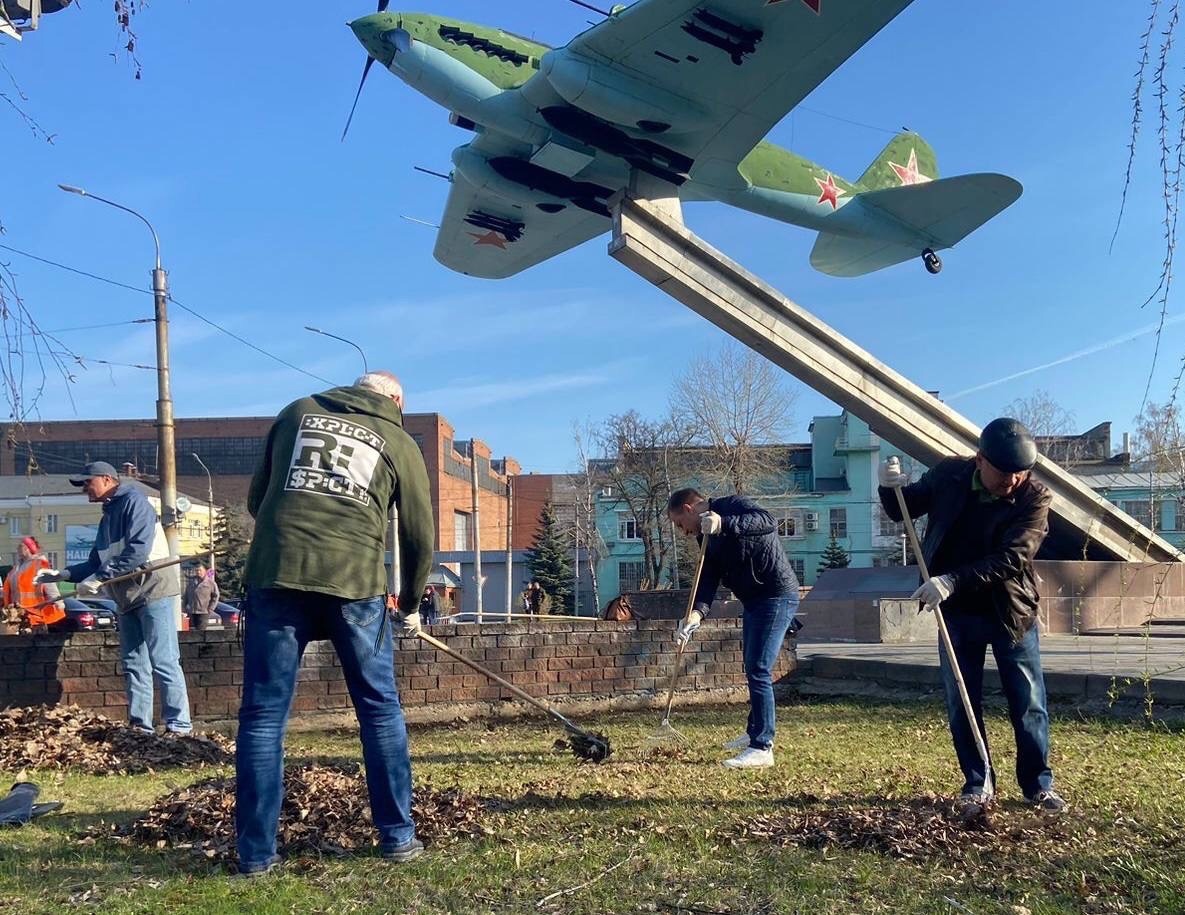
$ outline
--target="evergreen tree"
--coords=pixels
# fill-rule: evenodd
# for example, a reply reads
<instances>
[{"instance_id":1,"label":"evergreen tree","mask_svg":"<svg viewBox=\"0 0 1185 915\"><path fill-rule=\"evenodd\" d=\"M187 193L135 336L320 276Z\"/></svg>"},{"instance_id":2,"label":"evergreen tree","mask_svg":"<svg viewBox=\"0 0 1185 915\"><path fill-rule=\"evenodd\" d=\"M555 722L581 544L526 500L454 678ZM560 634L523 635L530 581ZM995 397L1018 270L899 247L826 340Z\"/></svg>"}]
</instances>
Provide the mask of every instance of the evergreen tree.
<instances>
[{"instance_id":1,"label":"evergreen tree","mask_svg":"<svg viewBox=\"0 0 1185 915\"><path fill-rule=\"evenodd\" d=\"M221 592L228 597L245 597L243 575L254 524L243 503L227 505L220 511L214 526L214 553L216 561L216 578Z\"/></svg>"},{"instance_id":2,"label":"evergreen tree","mask_svg":"<svg viewBox=\"0 0 1185 915\"><path fill-rule=\"evenodd\" d=\"M850 563L850 557L833 536L821 557L820 570L842 568L847 567Z\"/></svg>"},{"instance_id":3,"label":"evergreen tree","mask_svg":"<svg viewBox=\"0 0 1185 915\"><path fill-rule=\"evenodd\" d=\"M531 547L526 554L526 564L534 580L538 581L551 600L551 613L572 615L574 611L573 590L573 572L571 562L571 545L560 528L552 505L549 500L544 505L541 515L541 522Z\"/></svg>"}]
</instances>

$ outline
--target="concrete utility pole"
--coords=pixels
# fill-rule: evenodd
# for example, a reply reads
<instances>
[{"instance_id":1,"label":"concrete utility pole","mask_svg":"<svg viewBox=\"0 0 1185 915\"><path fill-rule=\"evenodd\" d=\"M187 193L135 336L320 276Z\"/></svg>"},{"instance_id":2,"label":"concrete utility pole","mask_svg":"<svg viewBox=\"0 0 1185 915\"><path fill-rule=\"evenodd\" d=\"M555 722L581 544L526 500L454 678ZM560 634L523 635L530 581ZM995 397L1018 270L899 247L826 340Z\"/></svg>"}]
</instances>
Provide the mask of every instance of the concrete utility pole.
<instances>
[{"instance_id":1,"label":"concrete utility pole","mask_svg":"<svg viewBox=\"0 0 1185 915\"><path fill-rule=\"evenodd\" d=\"M483 622L483 593L482 580L479 505L476 444L476 439L471 439L470 446L471 470L471 492L472 510L471 514L472 526L474 580L475 578L476 618L478 623Z\"/></svg>"},{"instance_id":2,"label":"concrete utility pole","mask_svg":"<svg viewBox=\"0 0 1185 915\"><path fill-rule=\"evenodd\" d=\"M513 606L513 487L512 479L508 471L508 458L504 458L504 469L506 473L507 499L506 513L507 521L506 554L505 570L506 578L506 618L508 623L512 620Z\"/></svg>"},{"instance_id":3,"label":"concrete utility pole","mask_svg":"<svg viewBox=\"0 0 1185 915\"><path fill-rule=\"evenodd\" d=\"M212 476L210 471L196 452L191 455L205 472L208 479L208 528L210 540L209 567L212 572L216 572L215 559L214 528L214 506L212 482Z\"/></svg>"},{"instance_id":4,"label":"concrete utility pole","mask_svg":"<svg viewBox=\"0 0 1185 915\"><path fill-rule=\"evenodd\" d=\"M152 224L140 213L130 208L71 185L59 184L59 188L66 192L89 198L129 213L142 221L152 234L155 246L155 264L152 274L152 287L155 304L156 350L158 381L157 417L158 439L158 463L162 522L170 556L180 556L176 504L177 499L175 438L169 362L167 303L169 297L166 272L161 265L159 238Z\"/></svg>"}]
</instances>

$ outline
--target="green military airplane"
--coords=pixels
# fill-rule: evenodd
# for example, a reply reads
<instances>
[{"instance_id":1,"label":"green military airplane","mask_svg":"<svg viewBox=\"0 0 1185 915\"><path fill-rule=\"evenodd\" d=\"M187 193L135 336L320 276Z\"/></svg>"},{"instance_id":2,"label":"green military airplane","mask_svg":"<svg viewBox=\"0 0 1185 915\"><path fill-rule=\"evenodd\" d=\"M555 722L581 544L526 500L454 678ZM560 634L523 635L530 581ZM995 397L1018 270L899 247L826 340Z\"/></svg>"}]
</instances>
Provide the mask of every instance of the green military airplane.
<instances>
[{"instance_id":1,"label":"green military airplane","mask_svg":"<svg viewBox=\"0 0 1185 915\"><path fill-rule=\"evenodd\" d=\"M715 200L819 232L810 263L831 276L857 276L920 256L928 272L937 274L943 265L935 252L951 247L1017 200L1022 186L1002 174L977 174L939 179L933 149L909 131L896 136L855 183L762 139L774 125L913 0L645 0L614 8L598 23L558 50L500 30L420 13L386 12L387 0L380 0L379 11L349 24L368 54L359 94L374 61L451 112L451 122L477 135L453 154L452 186L435 250L439 262L466 275L505 278L596 237L610 228L609 198L637 177L675 187L681 201Z\"/></svg>"}]
</instances>

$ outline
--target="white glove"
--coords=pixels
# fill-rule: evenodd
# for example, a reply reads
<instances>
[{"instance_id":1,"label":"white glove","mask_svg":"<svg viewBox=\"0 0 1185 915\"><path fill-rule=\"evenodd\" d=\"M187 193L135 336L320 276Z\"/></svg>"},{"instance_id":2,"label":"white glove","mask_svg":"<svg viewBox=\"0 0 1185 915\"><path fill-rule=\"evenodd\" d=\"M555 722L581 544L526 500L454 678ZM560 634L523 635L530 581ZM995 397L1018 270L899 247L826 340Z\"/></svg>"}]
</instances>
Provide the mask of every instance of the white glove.
<instances>
[{"instance_id":1,"label":"white glove","mask_svg":"<svg viewBox=\"0 0 1185 915\"><path fill-rule=\"evenodd\" d=\"M949 574L927 579L911 596L910 600L920 600L923 604L923 610L931 611L952 595L955 587L955 578Z\"/></svg>"},{"instance_id":2,"label":"white glove","mask_svg":"<svg viewBox=\"0 0 1185 915\"><path fill-rule=\"evenodd\" d=\"M65 581L69 581L69 576L68 571L60 571L56 569L46 568L38 571L35 576L34 581L36 585Z\"/></svg>"},{"instance_id":3,"label":"white glove","mask_svg":"<svg viewBox=\"0 0 1185 915\"><path fill-rule=\"evenodd\" d=\"M908 475L902 472L900 462L897 457L891 457L878 467L878 481L880 486L887 488L894 488L907 486L910 481Z\"/></svg>"},{"instance_id":4,"label":"white glove","mask_svg":"<svg viewBox=\"0 0 1185 915\"><path fill-rule=\"evenodd\" d=\"M717 513L709 510L699 515L701 535L714 535L719 533L722 528L722 517Z\"/></svg>"},{"instance_id":5,"label":"white glove","mask_svg":"<svg viewBox=\"0 0 1185 915\"><path fill-rule=\"evenodd\" d=\"M399 621L401 634L407 636L413 636L419 633L422 629L422 621L418 609L401 616Z\"/></svg>"},{"instance_id":6,"label":"white glove","mask_svg":"<svg viewBox=\"0 0 1185 915\"><path fill-rule=\"evenodd\" d=\"M93 575L76 584L76 594L83 597L92 597L98 594L102 586L103 582Z\"/></svg>"},{"instance_id":7,"label":"white glove","mask_svg":"<svg viewBox=\"0 0 1185 915\"><path fill-rule=\"evenodd\" d=\"M687 618L679 624L676 630L675 637L676 646L680 648L685 647L690 640L692 635L700 628L703 616L699 611L693 610Z\"/></svg>"}]
</instances>

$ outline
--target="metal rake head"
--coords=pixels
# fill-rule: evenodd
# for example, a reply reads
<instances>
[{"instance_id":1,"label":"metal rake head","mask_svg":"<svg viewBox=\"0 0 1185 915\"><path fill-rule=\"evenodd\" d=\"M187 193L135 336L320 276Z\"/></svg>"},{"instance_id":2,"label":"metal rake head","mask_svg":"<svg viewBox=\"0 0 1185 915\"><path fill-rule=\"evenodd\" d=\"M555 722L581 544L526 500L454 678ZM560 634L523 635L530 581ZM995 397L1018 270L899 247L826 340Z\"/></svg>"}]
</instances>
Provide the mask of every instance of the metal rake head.
<instances>
[{"instance_id":1,"label":"metal rake head","mask_svg":"<svg viewBox=\"0 0 1185 915\"><path fill-rule=\"evenodd\" d=\"M643 753L649 753L687 743L687 738L670 724L670 720L664 717L658 730L644 739L642 749Z\"/></svg>"}]
</instances>

